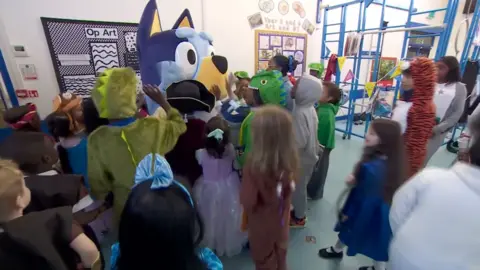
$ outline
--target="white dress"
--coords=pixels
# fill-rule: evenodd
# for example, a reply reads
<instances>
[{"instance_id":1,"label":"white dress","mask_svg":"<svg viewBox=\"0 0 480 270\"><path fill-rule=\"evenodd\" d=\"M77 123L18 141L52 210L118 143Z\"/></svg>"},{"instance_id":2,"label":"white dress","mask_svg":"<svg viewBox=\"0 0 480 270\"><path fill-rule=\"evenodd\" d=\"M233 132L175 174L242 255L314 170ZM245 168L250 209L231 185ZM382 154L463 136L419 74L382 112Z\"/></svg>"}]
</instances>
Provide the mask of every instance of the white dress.
<instances>
[{"instance_id":1,"label":"white dress","mask_svg":"<svg viewBox=\"0 0 480 270\"><path fill-rule=\"evenodd\" d=\"M216 251L219 256L233 256L239 254L247 240L247 234L241 231L241 221L242 209L239 200L240 179L237 172L233 170L233 164L235 160L235 151L233 145L229 144L226 149L222 158L217 159L209 155L206 149L197 150L197 159L203 170L203 176L196 181L193 191L197 205L205 226L204 231L204 245L209 248Z\"/></svg>"}]
</instances>

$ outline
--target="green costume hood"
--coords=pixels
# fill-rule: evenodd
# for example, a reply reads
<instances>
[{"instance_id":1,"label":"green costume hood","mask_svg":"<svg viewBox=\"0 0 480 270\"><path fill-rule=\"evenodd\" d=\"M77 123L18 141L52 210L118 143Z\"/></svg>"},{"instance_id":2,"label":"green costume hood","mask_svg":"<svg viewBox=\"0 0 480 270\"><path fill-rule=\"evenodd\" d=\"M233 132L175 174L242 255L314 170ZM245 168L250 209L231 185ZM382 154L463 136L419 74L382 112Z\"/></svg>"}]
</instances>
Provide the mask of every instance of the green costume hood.
<instances>
[{"instance_id":1,"label":"green costume hood","mask_svg":"<svg viewBox=\"0 0 480 270\"><path fill-rule=\"evenodd\" d=\"M92 98L99 113L100 117L110 119L123 119L135 116L137 110L136 101L136 90L137 80L135 72L130 68L112 68L104 71L97 79L96 85L92 91Z\"/></svg>"},{"instance_id":2,"label":"green costume hood","mask_svg":"<svg viewBox=\"0 0 480 270\"><path fill-rule=\"evenodd\" d=\"M260 98L263 104L273 104L280 105L284 107L287 105L286 97L287 93L284 86L285 82L281 73L275 70L276 71L262 71L253 76L251 81L249 87L259 92Z\"/></svg>"}]
</instances>

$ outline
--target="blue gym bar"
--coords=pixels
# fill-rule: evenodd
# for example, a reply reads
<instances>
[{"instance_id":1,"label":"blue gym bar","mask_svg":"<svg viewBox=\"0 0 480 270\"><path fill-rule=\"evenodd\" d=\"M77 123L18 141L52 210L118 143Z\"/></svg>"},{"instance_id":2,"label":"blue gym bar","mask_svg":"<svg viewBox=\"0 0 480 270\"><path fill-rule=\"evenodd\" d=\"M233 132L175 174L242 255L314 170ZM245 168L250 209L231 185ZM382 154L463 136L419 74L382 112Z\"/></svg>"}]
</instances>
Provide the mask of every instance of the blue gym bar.
<instances>
[{"instance_id":1,"label":"blue gym bar","mask_svg":"<svg viewBox=\"0 0 480 270\"><path fill-rule=\"evenodd\" d=\"M322 37L321 59L327 60L330 55L326 55L326 37L330 35L338 35L338 41L327 41L330 42L338 42L338 57L342 57L347 33L364 33L368 31L379 31L376 50L368 54L363 54L364 36L360 37L359 52L357 56L347 56L348 61L353 58L353 66L352 71L355 75L361 73L362 60L371 60L375 61L372 81L376 81L377 73L382 52L381 44L385 34L382 30L413 27L412 16L434 12L440 12L445 11L445 17L443 21L446 26L439 32L422 35L413 35L409 31L405 31L401 55L400 60L405 59L408 47L408 40L412 38L439 37L437 50L435 55L436 59L445 55L449 38L450 38L457 9L459 4L459 0L449 0L446 8L423 11L418 12L414 7L414 0L410 0L408 8L397 7L386 4L386 0L378 0L372 4L382 6L379 28L365 28L367 11L366 0L359 0L324 8L324 22ZM365 129L363 134L355 134L353 131L355 108L359 106L365 106L370 103L366 102L364 105L356 104L356 99L363 99L359 92L365 93L364 84L359 83L358 78L354 78L351 82L342 83L349 86L350 94L349 93L348 103L340 107L348 109L345 131L340 127L335 130L342 132L344 139L352 136L363 138L369 124L371 113L367 113L367 118L365 122ZM396 25L383 27L383 22L386 18L385 12L386 8L392 8L408 12L408 18L405 25ZM359 4L359 16L357 29L346 30L346 11L349 5ZM338 8L342 8L339 23L329 24L327 19L329 11ZM400 83L398 79L397 82L393 87L382 88L377 86L373 91L394 91L394 105L396 102L400 87ZM337 85L342 84L341 79L341 71L337 65L335 80ZM335 29L335 32L328 32L327 27L333 25L339 25L341 29ZM474 47L473 55L477 57L480 56L480 47Z\"/></svg>"},{"instance_id":2,"label":"blue gym bar","mask_svg":"<svg viewBox=\"0 0 480 270\"><path fill-rule=\"evenodd\" d=\"M436 9L424 11L411 13L413 14L411 15L416 15L427 14L432 12L436 12L445 11L448 9L446 8L442 8L440 9Z\"/></svg>"}]
</instances>

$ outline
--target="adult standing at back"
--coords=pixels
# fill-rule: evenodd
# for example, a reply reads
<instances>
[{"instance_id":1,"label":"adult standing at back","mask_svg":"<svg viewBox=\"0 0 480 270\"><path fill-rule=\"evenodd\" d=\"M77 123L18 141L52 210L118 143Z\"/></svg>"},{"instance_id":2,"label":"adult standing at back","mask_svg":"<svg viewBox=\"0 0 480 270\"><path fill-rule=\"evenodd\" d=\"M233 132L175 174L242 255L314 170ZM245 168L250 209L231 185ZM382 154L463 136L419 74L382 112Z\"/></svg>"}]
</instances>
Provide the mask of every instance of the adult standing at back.
<instances>
[{"instance_id":1,"label":"adult standing at back","mask_svg":"<svg viewBox=\"0 0 480 270\"><path fill-rule=\"evenodd\" d=\"M293 85L289 77L289 73L293 73L297 67L298 63L292 56L287 57L283 55L276 55L269 60L268 67L268 71L276 70L280 71L282 74L284 82L284 86L287 94L286 96L287 100L287 105L286 107L288 111L292 112L294 107L294 103L291 97L290 93L293 87Z\"/></svg>"},{"instance_id":2,"label":"adult standing at back","mask_svg":"<svg viewBox=\"0 0 480 270\"><path fill-rule=\"evenodd\" d=\"M390 211L390 224L394 236L390 248L390 265L389 270L430 270L477 269L480 265L480 258L478 254L480 247L480 239L476 237L480 223L480 218L476 214L480 206L480 140L476 140L469 150L466 162L458 162L450 169L432 168L427 168L412 178L399 188L394 197ZM475 118L469 121L470 128L474 136L480 131L480 118Z\"/></svg>"},{"instance_id":3,"label":"adult standing at back","mask_svg":"<svg viewBox=\"0 0 480 270\"><path fill-rule=\"evenodd\" d=\"M437 63L437 84L435 91L434 101L436 108L437 125L433 128L432 136L428 144L427 151L427 156L425 160L426 165L428 162L435 153L442 145L448 132L456 125L463 113L464 109L467 92L465 85L461 81L461 73L458 60L452 56L447 56L440 59Z\"/></svg>"}]
</instances>

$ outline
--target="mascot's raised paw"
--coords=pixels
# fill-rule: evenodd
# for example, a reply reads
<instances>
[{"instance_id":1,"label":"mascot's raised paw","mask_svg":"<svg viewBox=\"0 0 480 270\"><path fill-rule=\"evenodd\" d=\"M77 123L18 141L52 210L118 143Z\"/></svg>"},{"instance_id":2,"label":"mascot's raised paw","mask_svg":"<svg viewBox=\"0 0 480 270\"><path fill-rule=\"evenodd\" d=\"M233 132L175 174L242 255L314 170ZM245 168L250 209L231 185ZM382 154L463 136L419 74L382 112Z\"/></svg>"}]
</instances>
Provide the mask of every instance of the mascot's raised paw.
<instances>
[{"instance_id":1,"label":"mascot's raised paw","mask_svg":"<svg viewBox=\"0 0 480 270\"><path fill-rule=\"evenodd\" d=\"M211 36L206 33L195 30L192 18L188 9L184 10L172 28L167 30L162 29L161 23L155 0L150 0L146 6L139 25L137 37L137 47L143 84L160 85L160 89L166 92L167 98L171 105L184 113L190 113L196 111L205 111L209 112L215 107L215 96L208 91L215 85L219 86L222 98L228 94L225 84L227 79L228 63L227 58L215 54L215 50L212 44L213 40ZM147 104L150 115L158 108L157 104L147 97Z\"/></svg>"}]
</instances>

